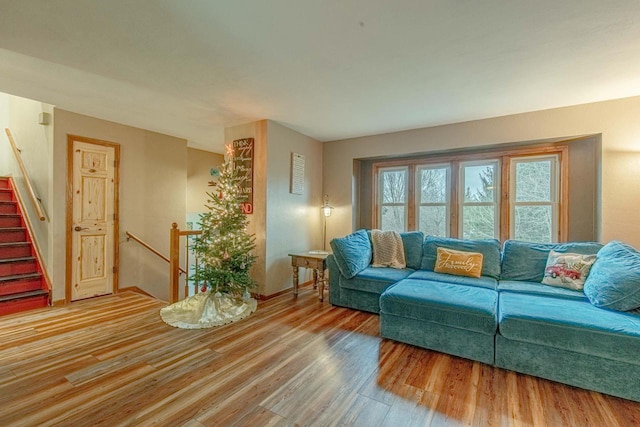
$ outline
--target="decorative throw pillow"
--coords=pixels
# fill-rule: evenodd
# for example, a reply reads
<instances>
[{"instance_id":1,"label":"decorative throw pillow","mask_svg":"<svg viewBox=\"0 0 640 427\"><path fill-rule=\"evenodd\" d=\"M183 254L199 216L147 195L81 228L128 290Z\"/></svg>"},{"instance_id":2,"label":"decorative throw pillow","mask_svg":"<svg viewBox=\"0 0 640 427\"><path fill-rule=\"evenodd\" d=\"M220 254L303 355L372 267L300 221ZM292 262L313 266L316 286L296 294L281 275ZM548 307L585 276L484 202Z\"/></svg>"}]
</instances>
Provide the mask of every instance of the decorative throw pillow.
<instances>
[{"instance_id":1,"label":"decorative throw pillow","mask_svg":"<svg viewBox=\"0 0 640 427\"><path fill-rule=\"evenodd\" d=\"M593 305L613 310L624 311L633 310L640 307L640 253L632 247L620 241L612 241L606 245L598 252L596 261L584 285L584 293Z\"/></svg>"},{"instance_id":2,"label":"decorative throw pillow","mask_svg":"<svg viewBox=\"0 0 640 427\"><path fill-rule=\"evenodd\" d=\"M481 253L483 256L483 267L481 275L496 279L500 279L501 269L501 259L500 242L496 239L486 239L472 240L451 238L439 237L429 235L425 237L421 266L420 270L434 271L437 257L437 249L440 247L452 250L467 252Z\"/></svg>"},{"instance_id":3,"label":"decorative throw pillow","mask_svg":"<svg viewBox=\"0 0 640 427\"><path fill-rule=\"evenodd\" d=\"M584 255L573 253L561 253L551 250L549 254L542 283L548 285L562 287L577 290L582 290L586 279L592 266L596 259L596 255Z\"/></svg>"},{"instance_id":4,"label":"decorative throw pillow","mask_svg":"<svg viewBox=\"0 0 640 427\"><path fill-rule=\"evenodd\" d=\"M481 276L483 264L483 254L481 253L460 251L438 247L437 250L437 256L434 271L437 273L443 273L478 278Z\"/></svg>"},{"instance_id":5,"label":"decorative throw pillow","mask_svg":"<svg viewBox=\"0 0 640 427\"><path fill-rule=\"evenodd\" d=\"M341 238L335 238L330 241L330 245L333 251L334 258L342 275L349 279L353 277L361 271L365 269L370 263L372 258L372 250L369 236L365 230L359 230L354 233Z\"/></svg>"}]
</instances>

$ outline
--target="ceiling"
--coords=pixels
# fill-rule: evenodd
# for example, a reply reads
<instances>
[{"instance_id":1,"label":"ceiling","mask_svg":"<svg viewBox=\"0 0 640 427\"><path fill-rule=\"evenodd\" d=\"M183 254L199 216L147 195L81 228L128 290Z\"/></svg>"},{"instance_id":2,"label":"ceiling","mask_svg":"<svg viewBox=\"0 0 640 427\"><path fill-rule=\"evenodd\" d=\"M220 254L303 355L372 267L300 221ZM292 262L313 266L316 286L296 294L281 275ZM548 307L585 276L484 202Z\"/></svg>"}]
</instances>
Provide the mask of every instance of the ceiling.
<instances>
[{"instance_id":1,"label":"ceiling","mask_svg":"<svg viewBox=\"0 0 640 427\"><path fill-rule=\"evenodd\" d=\"M607 2L600 0L473 1L469 0L252 0L120 0L98 1L74 0L0 0L0 91L53 104L67 110L188 139L192 147L222 152L224 127L268 118L321 141L334 140L640 95L640 2L636 0Z\"/></svg>"}]
</instances>

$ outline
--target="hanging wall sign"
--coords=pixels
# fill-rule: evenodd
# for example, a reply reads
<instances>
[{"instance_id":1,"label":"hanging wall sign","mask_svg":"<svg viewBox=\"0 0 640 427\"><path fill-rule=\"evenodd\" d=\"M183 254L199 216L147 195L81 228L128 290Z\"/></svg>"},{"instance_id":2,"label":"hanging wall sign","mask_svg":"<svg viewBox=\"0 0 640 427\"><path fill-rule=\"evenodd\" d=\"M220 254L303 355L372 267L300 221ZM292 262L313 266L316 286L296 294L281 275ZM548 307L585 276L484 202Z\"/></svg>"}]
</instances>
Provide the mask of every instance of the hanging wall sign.
<instances>
[{"instance_id":1,"label":"hanging wall sign","mask_svg":"<svg viewBox=\"0 0 640 427\"><path fill-rule=\"evenodd\" d=\"M241 207L244 214L253 214L253 170L254 148L254 138L245 138L233 141L233 166L238 174L238 183L241 193Z\"/></svg>"},{"instance_id":2,"label":"hanging wall sign","mask_svg":"<svg viewBox=\"0 0 640 427\"><path fill-rule=\"evenodd\" d=\"M291 168L290 189L290 193L299 195L303 194L304 186L304 180L305 158L303 154L296 153L291 152Z\"/></svg>"}]
</instances>

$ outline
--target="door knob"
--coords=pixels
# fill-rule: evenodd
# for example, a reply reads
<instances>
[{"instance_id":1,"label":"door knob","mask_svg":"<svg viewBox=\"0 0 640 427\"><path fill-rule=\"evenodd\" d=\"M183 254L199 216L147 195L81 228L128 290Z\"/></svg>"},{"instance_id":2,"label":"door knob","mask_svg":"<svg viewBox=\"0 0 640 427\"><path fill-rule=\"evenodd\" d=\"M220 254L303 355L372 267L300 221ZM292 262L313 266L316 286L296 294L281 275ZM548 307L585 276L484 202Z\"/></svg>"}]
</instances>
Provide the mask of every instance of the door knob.
<instances>
[{"instance_id":1,"label":"door knob","mask_svg":"<svg viewBox=\"0 0 640 427\"><path fill-rule=\"evenodd\" d=\"M84 227L85 228L78 226L77 226L73 229L76 231L88 230L90 228Z\"/></svg>"}]
</instances>

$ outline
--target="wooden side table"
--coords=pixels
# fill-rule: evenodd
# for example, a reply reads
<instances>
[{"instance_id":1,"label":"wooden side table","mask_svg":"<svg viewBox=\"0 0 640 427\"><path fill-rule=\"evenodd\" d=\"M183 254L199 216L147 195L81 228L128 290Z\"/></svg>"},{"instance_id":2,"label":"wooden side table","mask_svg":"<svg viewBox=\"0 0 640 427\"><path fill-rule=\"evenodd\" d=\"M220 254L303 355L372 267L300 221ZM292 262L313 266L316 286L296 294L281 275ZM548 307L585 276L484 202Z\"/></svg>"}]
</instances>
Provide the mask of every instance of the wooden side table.
<instances>
[{"instance_id":1,"label":"wooden side table","mask_svg":"<svg viewBox=\"0 0 640 427\"><path fill-rule=\"evenodd\" d=\"M291 258L293 270L294 297L298 297L299 271L299 267L313 269L314 289L318 288L319 292L319 300L323 302L324 294L324 290L326 282L325 272L326 268L326 259L330 253L319 253L303 252L301 253L292 253L288 254Z\"/></svg>"}]
</instances>

